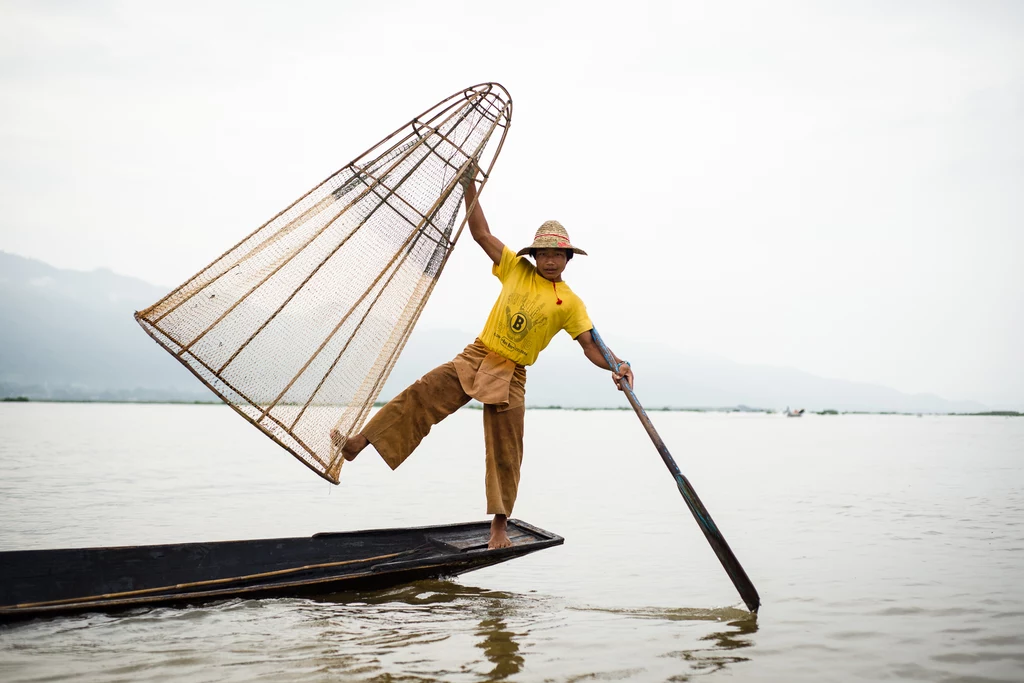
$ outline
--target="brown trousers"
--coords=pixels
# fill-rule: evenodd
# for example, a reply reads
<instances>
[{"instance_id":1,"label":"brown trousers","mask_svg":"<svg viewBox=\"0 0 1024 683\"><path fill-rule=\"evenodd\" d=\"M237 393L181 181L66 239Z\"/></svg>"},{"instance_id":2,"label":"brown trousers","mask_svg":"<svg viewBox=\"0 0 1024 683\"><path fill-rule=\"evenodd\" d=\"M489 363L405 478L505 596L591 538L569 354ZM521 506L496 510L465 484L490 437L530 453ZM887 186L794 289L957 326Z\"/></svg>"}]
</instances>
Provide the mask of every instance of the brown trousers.
<instances>
[{"instance_id":1,"label":"brown trousers","mask_svg":"<svg viewBox=\"0 0 1024 683\"><path fill-rule=\"evenodd\" d=\"M525 368L511 362L499 383L507 383L507 394L489 372L504 360L489 351L477 340L452 361L437 367L412 384L378 411L363 429L363 433L392 469L396 469L415 449L433 426L474 398L493 399L495 395L507 395L507 402L484 405L483 414L486 459L485 476L487 514L510 515L516 500L522 460L525 407Z\"/></svg>"}]
</instances>

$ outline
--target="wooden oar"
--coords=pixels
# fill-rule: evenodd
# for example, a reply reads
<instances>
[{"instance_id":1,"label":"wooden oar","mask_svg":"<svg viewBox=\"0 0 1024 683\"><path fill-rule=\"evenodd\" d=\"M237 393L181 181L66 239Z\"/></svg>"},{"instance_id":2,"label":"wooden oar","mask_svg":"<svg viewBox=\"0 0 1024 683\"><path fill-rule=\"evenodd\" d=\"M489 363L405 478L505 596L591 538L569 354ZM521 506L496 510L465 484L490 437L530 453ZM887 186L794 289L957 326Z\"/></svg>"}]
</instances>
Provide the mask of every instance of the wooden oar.
<instances>
[{"instance_id":1,"label":"wooden oar","mask_svg":"<svg viewBox=\"0 0 1024 683\"><path fill-rule=\"evenodd\" d=\"M681 472L629 384L624 377L620 382L627 399L635 411L673 477L682 496L715 553L749 609L756 614L760 604L760 599L757 591L687 479ZM590 331L612 372L617 372L617 364L611 352L595 328Z\"/></svg>"}]
</instances>

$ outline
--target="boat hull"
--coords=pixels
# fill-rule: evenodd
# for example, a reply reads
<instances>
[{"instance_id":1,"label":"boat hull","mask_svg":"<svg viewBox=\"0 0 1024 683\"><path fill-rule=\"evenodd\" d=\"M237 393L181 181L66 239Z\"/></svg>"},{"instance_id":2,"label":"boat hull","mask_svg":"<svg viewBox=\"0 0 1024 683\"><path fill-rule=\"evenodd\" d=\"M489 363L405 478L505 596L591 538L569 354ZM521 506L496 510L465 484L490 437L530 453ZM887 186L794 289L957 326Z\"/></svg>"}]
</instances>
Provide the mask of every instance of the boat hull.
<instances>
[{"instance_id":1,"label":"boat hull","mask_svg":"<svg viewBox=\"0 0 1024 683\"><path fill-rule=\"evenodd\" d=\"M258 598L321 595L346 591L380 589L423 579L449 577L500 563L565 542L561 537L518 520L509 520L510 548L487 550L489 521L440 526L319 534L307 537L121 547L0 552L0 621L91 611L106 611L150 605L191 604L231 598Z\"/></svg>"}]
</instances>

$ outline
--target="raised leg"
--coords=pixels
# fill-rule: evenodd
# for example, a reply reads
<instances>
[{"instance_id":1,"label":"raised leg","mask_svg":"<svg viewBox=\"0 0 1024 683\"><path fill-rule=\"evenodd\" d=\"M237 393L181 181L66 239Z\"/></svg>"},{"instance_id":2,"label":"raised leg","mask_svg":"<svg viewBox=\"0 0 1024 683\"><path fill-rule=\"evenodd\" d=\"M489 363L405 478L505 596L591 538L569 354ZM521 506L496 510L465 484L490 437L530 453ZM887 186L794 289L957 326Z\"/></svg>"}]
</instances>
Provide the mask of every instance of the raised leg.
<instances>
[{"instance_id":1,"label":"raised leg","mask_svg":"<svg viewBox=\"0 0 1024 683\"><path fill-rule=\"evenodd\" d=\"M467 403L470 397L463 391L454 365L450 362L431 371L415 382L379 410L367 424L360 435L353 436L349 441L356 441L352 458L365 446L364 440L373 445L390 467L394 470L412 453L433 426ZM345 459L351 459L346 452Z\"/></svg>"}]
</instances>

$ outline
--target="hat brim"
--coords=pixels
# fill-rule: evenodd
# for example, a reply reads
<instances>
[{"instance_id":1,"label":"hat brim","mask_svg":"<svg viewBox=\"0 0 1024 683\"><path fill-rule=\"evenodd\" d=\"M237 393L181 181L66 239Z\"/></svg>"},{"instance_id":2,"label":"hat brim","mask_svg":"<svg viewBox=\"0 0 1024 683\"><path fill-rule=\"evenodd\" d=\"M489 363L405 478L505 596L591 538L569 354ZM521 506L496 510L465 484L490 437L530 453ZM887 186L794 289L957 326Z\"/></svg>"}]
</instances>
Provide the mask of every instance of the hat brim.
<instances>
[{"instance_id":1,"label":"hat brim","mask_svg":"<svg viewBox=\"0 0 1024 683\"><path fill-rule=\"evenodd\" d=\"M535 249L546 249L550 248L559 249L571 249L572 252L579 255L589 255L585 251L576 247L560 247L548 245L539 245L535 243L522 249L515 254L518 256L524 256L529 255L530 250Z\"/></svg>"}]
</instances>

